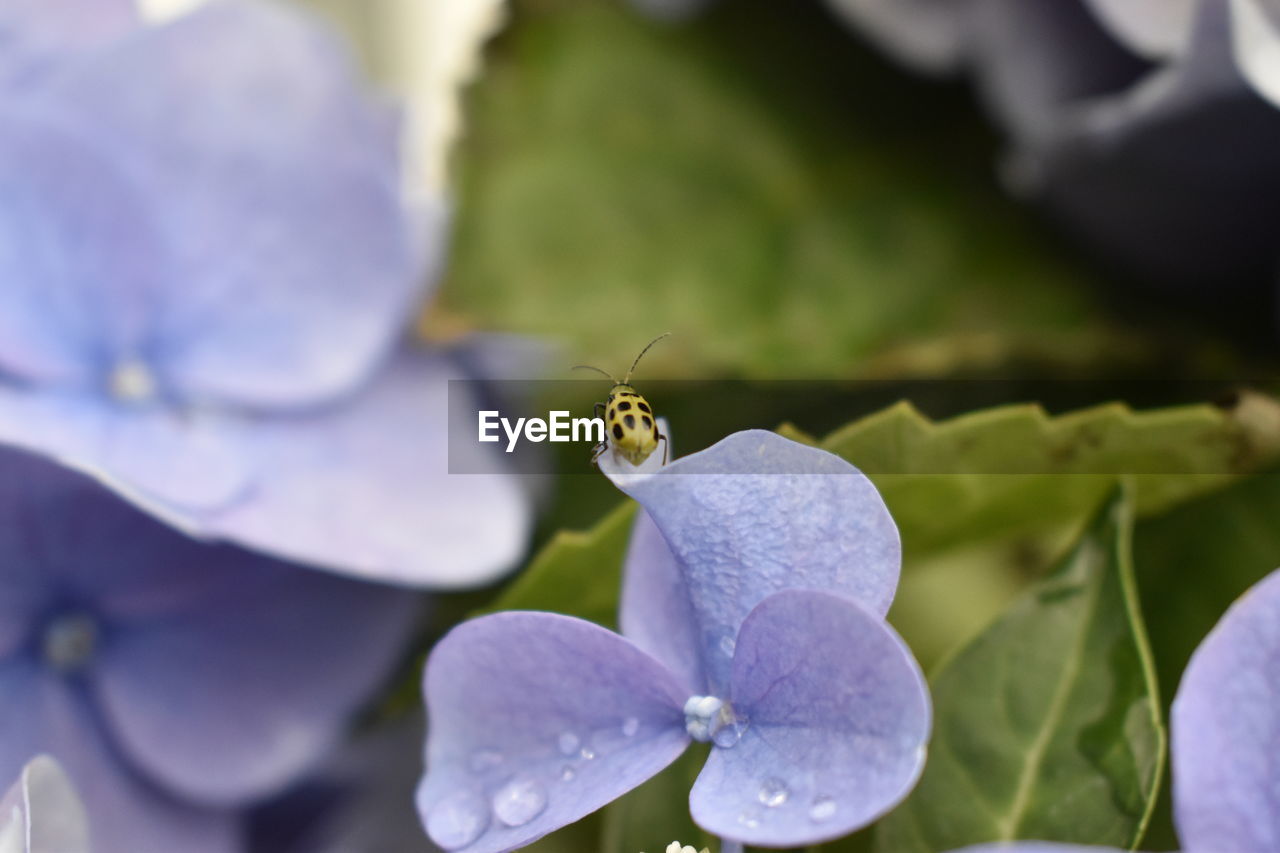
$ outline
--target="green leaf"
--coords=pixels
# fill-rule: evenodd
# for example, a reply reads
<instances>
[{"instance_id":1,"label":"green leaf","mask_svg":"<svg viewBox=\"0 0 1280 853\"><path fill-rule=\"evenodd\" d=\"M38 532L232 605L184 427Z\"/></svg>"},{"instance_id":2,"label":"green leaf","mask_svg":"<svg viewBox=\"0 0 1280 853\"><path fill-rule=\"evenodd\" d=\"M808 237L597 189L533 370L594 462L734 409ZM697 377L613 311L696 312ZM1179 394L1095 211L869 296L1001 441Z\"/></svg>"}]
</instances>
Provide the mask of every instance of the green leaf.
<instances>
[{"instance_id":1,"label":"green leaf","mask_svg":"<svg viewBox=\"0 0 1280 853\"><path fill-rule=\"evenodd\" d=\"M1280 451L1280 408L1272 398L1247 394L1230 408L1202 405L1135 412L1118 403L1052 416L1032 405L1003 406L934 423L905 402L854 422L818 442L791 428L782 432L833 451L867 472L881 491L899 528L904 548L904 573L890 618L928 668L991 621L1031 579L1040 576L1078 533L1087 518L1122 477L1132 485L1139 515L1156 515L1179 503L1222 488L1275 459Z\"/></svg>"},{"instance_id":2,"label":"green leaf","mask_svg":"<svg viewBox=\"0 0 1280 853\"><path fill-rule=\"evenodd\" d=\"M904 402L839 429L818 444L857 465L875 481L898 524L908 556L923 556L960 545L1079 523L1123 476L1133 484L1136 513L1153 515L1197 495L1226 487L1233 478L1259 470L1280 454L1280 404L1262 395L1247 395L1230 408L1196 404L1137 413L1119 402L1052 417L1036 405L1014 405L979 411L942 422L933 422Z\"/></svg>"},{"instance_id":3,"label":"green leaf","mask_svg":"<svg viewBox=\"0 0 1280 853\"><path fill-rule=\"evenodd\" d=\"M461 178L454 247L439 307L478 325L568 339L580 360L625 365L651 336L671 329L678 334L649 358L651 375L783 377L928 370L938 362L1001 361L1012 352L1034 350L1072 361L1136 344L1108 329L1082 280L990 180L990 135L965 93L902 76L834 23L817 5L736 0L685 26L660 26L618 3L595 0L516 0L510 25L487 52L484 74L469 92L467 135L458 152Z\"/></svg>"},{"instance_id":4,"label":"green leaf","mask_svg":"<svg viewBox=\"0 0 1280 853\"><path fill-rule=\"evenodd\" d=\"M1135 563L1159 674L1169 699L1193 651L1236 599L1280 564L1280 473L1268 472L1248 479L1231 488L1186 505L1166 515L1140 523L1135 534Z\"/></svg>"},{"instance_id":5,"label":"green leaf","mask_svg":"<svg viewBox=\"0 0 1280 853\"><path fill-rule=\"evenodd\" d=\"M1111 496L1076 546L1051 575L1032 587L1005 615L953 658L932 682L936 724L925 773L915 791L877 828L877 848L888 853L948 850L979 842L1032 839L1130 847L1140 838L1155 802L1165 745L1155 677L1138 606L1131 565L1132 508L1125 494Z\"/></svg>"}]
</instances>

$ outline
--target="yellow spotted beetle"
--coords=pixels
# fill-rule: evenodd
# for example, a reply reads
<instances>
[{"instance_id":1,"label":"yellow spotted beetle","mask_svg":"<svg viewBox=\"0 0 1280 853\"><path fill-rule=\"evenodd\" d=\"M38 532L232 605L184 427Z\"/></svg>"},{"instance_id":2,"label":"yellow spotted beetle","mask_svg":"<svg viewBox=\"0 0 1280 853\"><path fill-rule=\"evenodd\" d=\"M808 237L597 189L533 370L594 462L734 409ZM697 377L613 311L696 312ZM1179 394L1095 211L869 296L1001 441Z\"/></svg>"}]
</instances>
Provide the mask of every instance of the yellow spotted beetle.
<instances>
[{"instance_id":1,"label":"yellow spotted beetle","mask_svg":"<svg viewBox=\"0 0 1280 853\"><path fill-rule=\"evenodd\" d=\"M663 465L667 463L667 437L660 432L650 405L630 384L632 374L642 358L652 346L671 334L667 332L651 341L639 354L621 382L605 371L589 365L578 365L573 369L588 369L601 373L613 383L606 402L596 402L593 413L599 418L603 409L605 426L608 433L606 440L595 448L592 463L596 462L610 445L624 458L633 465L639 465L655 451L660 440L663 446Z\"/></svg>"}]
</instances>

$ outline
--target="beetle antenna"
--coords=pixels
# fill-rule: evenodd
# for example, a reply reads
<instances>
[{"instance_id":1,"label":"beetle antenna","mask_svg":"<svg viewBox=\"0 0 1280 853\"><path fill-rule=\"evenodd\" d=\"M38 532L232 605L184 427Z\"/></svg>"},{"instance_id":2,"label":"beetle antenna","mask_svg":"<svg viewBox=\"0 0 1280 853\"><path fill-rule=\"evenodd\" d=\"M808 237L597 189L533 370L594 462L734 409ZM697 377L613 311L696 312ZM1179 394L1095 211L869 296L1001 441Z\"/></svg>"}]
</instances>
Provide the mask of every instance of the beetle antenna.
<instances>
[{"instance_id":1,"label":"beetle antenna","mask_svg":"<svg viewBox=\"0 0 1280 853\"><path fill-rule=\"evenodd\" d=\"M610 374L597 367L586 365L576 365L570 368L574 370L581 369L585 369L594 371L603 375L616 385L619 384L615 378Z\"/></svg>"},{"instance_id":2,"label":"beetle antenna","mask_svg":"<svg viewBox=\"0 0 1280 853\"><path fill-rule=\"evenodd\" d=\"M640 361L650 348L659 341L673 334L669 332L661 335L649 342L636 358L631 367L628 371L624 379L623 384L629 384L631 376Z\"/></svg>"}]
</instances>

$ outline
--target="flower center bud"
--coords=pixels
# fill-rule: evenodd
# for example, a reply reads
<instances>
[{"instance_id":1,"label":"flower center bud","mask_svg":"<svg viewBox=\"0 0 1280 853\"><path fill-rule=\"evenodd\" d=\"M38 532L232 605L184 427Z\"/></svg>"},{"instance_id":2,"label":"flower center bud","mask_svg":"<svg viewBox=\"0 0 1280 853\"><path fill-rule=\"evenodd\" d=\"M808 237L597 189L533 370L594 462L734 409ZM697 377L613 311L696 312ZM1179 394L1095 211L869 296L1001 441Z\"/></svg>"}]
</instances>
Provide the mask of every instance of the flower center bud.
<instances>
[{"instance_id":1,"label":"flower center bud","mask_svg":"<svg viewBox=\"0 0 1280 853\"><path fill-rule=\"evenodd\" d=\"M98 638L98 625L94 618L82 612L67 612L50 619L44 630L42 646L45 661L56 670L65 674L72 674L81 670L91 661L96 650Z\"/></svg>"},{"instance_id":2,"label":"flower center bud","mask_svg":"<svg viewBox=\"0 0 1280 853\"><path fill-rule=\"evenodd\" d=\"M126 358L118 362L109 375L108 386L111 396L122 402L137 403L152 399L156 394L157 389L154 374L145 363L135 358Z\"/></svg>"},{"instance_id":3,"label":"flower center bud","mask_svg":"<svg viewBox=\"0 0 1280 853\"><path fill-rule=\"evenodd\" d=\"M714 696L695 696L689 698L683 708L685 716L687 733L695 740L702 742L712 742L721 747L730 747L736 744L746 728L746 721L738 718L730 704Z\"/></svg>"}]
</instances>

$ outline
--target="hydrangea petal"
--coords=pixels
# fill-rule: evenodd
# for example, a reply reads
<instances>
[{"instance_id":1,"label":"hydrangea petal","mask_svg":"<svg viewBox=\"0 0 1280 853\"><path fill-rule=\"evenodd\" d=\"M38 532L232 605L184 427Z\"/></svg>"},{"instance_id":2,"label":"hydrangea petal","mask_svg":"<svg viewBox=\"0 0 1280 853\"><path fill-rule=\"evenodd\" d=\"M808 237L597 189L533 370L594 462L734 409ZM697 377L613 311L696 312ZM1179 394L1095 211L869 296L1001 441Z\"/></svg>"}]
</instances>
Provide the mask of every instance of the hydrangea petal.
<instances>
[{"instance_id":1,"label":"hydrangea petal","mask_svg":"<svg viewBox=\"0 0 1280 853\"><path fill-rule=\"evenodd\" d=\"M99 483L42 457L0 446L0 519L0 562L4 566L1 601L28 611L28 617L47 614L51 597L67 593L80 600L124 600L136 594L154 595L157 577L167 582L160 585L167 600L186 587L200 589L219 582L218 576L174 571L174 559L184 559L200 546L109 495Z\"/></svg>"},{"instance_id":2,"label":"hydrangea petal","mask_svg":"<svg viewBox=\"0 0 1280 853\"><path fill-rule=\"evenodd\" d=\"M1186 46L1193 23L1197 0L1084 0L1094 13L1113 35L1138 55L1151 59L1162 59L1177 55Z\"/></svg>"},{"instance_id":3,"label":"hydrangea petal","mask_svg":"<svg viewBox=\"0 0 1280 853\"><path fill-rule=\"evenodd\" d=\"M104 397L114 362L141 354L143 317L167 272L163 242L145 198L115 164L96 150L92 138L52 111L19 102L0 109L0 281L0 370L29 381L91 387Z\"/></svg>"},{"instance_id":4,"label":"hydrangea petal","mask_svg":"<svg viewBox=\"0 0 1280 853\"><path fill-rule=\"evenodd\" d=\"M475 459L456 459L459 470L489 473L449 474L449 430L474 434L474 422L460 423L462 415L448 405L448 380L465 378L448 358L407 347L367 387L340 406L244 423L242 439L260 473L251 498L212 514L189 514L185 523L204 534L226 538L287 558L379 580L440 588L470 586L489 581L511 568L525 547L531 521L530 499L492 446L459 441L455 452L475 452Z\"/></svg>"},{"instance_id":5,"label":"hydrangea petal","mask_svg":"<svg viewBox=\"0 0 1280 853\"><path fill-rule=\"evenodd\" d=\"M745 616L771 593L790 588L822 589L846 594L881 616L889 609L898 579L902 554L897 529L874 485L854 467L833 454L760 430L737 432L708 449L674 461L652 475L629 478L620 486L646 509L670 546L683 572L697 621L702 663L715 693L727 685L734 640Z\"/></svg>"},{"instance_id":6,"label":"hydrangea petal","mask_svg":"<svg viewBox=\"0 0 1280 853\"><path fill-rule=\"evenodd\" d=\"M972 11L972 0L828 0L830 6L856 26L864 30L892 57L920 71L931 73L950 72L958 67L965 53L967 30L966 18Z\"/></svg>"},{"instance_id":7,"label":"hydrangea petal","mask_svg":"<svg viewBox=\"0 0 1280 853\"><path fill-rule=\"evenodd\" d=\"M1280 705L1280 572L1274 572L1237 601L1194 653L1180 684L1171 712L1171 747L1175 818L1182 841L1187 850L1280 850L1280 718L1275 711Z\"/></svg>"},{"instance_id":8,"label":"hydrangea petal","mask_svg":"<svg viewBox=\"0 0 1280 853\"><path fill-rule=\"evenodd\" d=\"M27 602L21 598L30 594L29 590L22 589L18 591L19 599L12 601L8 599L10 584L2 584L0 588L0 639L0 658L12 654L27 642L34 624ZM0 560L6 559L2 544L0 544Z\"/></svg>"},{"instance_id":9,"label":"hydrangea petal","mask_svg":"<svg viewBox=\"0 0 1280 853\"><path fill-rule=\"evenodd\" d=\"M442 847L476 853L495 853L520 847L597 809L659 772L683 752L688 743L682 710L687 695L674 676L657 661L620 636L586 621L549 613L505 612L475 619L454 629L433 650L423 677L429 724L426 751L427 773L418 789L417 804L429 834Z\"/></svg>"},{"instance_id":10,"label":"hydrangea petal","mask_svg":"<svg viewBox=\"0 0 1280 853\"><path fill-rule=\"evenodd\" d=\"M174 507L173 511L224 506L243 496L250 486L248 462L225 420L211 413L185 413L166 408L105 406L85 395L37 392L0 385L0 442L57 458L100 478L131 499L141 503L158 502Z\"/></svg>"},{"instance_id":11,"label":"hydrangea petal","mask_svg":"<svg viewBox=\"0 0 1280 853\"><path fill-rule=\"evenodd\" d=\"M1147 64L1117 43L1082 3L1057 0L980 0L972 17L973 67L981 95L997 119L1002 122L1017 141L1038 140L1052 136L1066 111L1079 101L1128 87L1147 70Z\"/></svg>"},{"instance_id":12,"label":"hydrangea petal","mask_svg":"<svg viewBox=\"0 0 1280 853\"><path fill-rule=\"evenodd\" d=\"M41 458L1 450L0 509L19 531L0 556L18 588L36 586L57 596L56 603L77 602L97 624L99 641L85 678L115 744L153 777L188 796L216 802L240 801L273 791L323 754L364 699L388 676L412 630L417 610L417 596L394 588L365 584L287 565L228 546L207 546L180 534L118 499L96 482Z\"/></svg>"},{"instance_id":13,"label":"hydrangea petal","mask_svg":"<svg viewBox=\"0 0 1280 853\"><path fill-rule=\"evenodd\" d=\"M40 492L46 481L37 473L49 467L47 462L16 451L0 449L0 461L5 474L0 479L0 518L12 519L14 523L0 524L0 564L6 569L0 575L0 659L13 654L28 641L38 614L44 612L50 601L45 574L43 530L48 516L41 510L46 497Z\"/></svg>"},{"instance_id":14,"label":"hydrangea petal","mask_svg":"<svg viewBox=\"0 0 1280 853\"><path fill-rule=\"evenodd\" d=\"M1269 100L1273 105L1280 106L1280 3L1275 0L1230 0L1232 20L1232 37L1235 57L1241 71L1258 93Z\"/></svg>"},{"instance_id":15,"label":"hydrangea petal","mask_svg":"<svg viewBox=\"0 0 1280 853\"><path fill-rule=\"evenodd\" d=\"M302 13L279 4L222 0L159 27L149 27L57 75L45 94L104 140L120 140L113 152L152 197L163 200L169 247L182 286L168 287L153 313L152 343L170 378L188 397L267 405L316 401L340 393L366 377L389 347L420 290L419 267L398 183L399 161L385 156L393 127L384 109L359 92L354 64L331 35ZM110 279L101 286L114 289L124 283Z\"/></svg>"},{"instance_id":16,"label":"hydrangea petal","mask_svg":"<svg viewBox=\"0 0 1280 853\"><path fill-rule=\"evenodd\" d=\"M1230 18L1227 3L1201 3L1188 50L1179 59L1114 95L1079 104L1059 119L1054 139L1019 153L1029 167L1017 170L1035 176L1027 187L1050 205L1077 236L1125 268L1166 283L1199 288L1207 276L1224 286L1272 276L1275 256L1272 223L1280 214L1277 175L1280 171L1280 112L1252 91L1231 60ZM1235 144L1225 147L1214 144L1225 126L1236 128Z\"/></svg>"},{"instance_id":17,"label":"hydrangea petal","mask_svg":"<svg viewBox=\"0 0 1280 853\"><path fill-rule=\"evenodd\" d=\"M406 348L351 400L290 415L223 415L148 407L104 407L79 395L29 392L0 386L0 441L58 458L93 475L148 511L193 534L236 541L290 559L391 582L442 587L475 585L509 570L524 548L531 523L531 497L490 447L461 444L457 452L475 452L475 458L453 460L468 474L450 475L447 436L453 414L447 404L448 381L465 375L446 357ZM473 429L473 424L452 423L453 430Z\"/></svg>"},{"instance_id":18,"label":"hydrangea petal","mask_svg":"<svg viewBox=\"0 0 1280 853\"><path fill-rule=\"evenodd\" d=\"M168 560L151 559L153 593L128 587L100 592L98 599L110 635L91 676L108 725L126 754L166 786L193 800L220 806L274 793L323 756L364 701L390 676L415 623L418 599L409 592L334 577L270 561L230 547L203 546L163 530L170 537ZM159 573L187 575L171 590L154 581Z\"/></svg>"},{"instance_id":19,"label":"hydrangea petal","mask_svg":"<svg viewBox=\"0 0 1280 853\"><path fill-rule=\"evenodd\" d=\"M660 531L646 512L640 510L634 523L626 557L619 617L621 633L664 664L680 678L690 695L701 695L707 692L707 681L698 655L693 652L699 647L695 615L687 584L676 560Z\"/></svg>"},{"instance_id":20,"label":"hydrangea petal","mask_svg":"<svg viewBox=\"0 0 1280 853\"><path fill-rule=\"evenodd\" d=\"M884 621L846 598L821 592L795 590L777 593L756 607L743 624L733 664L732 703L737 714L748 722L736 746L714 749L691 794L691 809L695 822L713 834L754 845L796 847L840 837L873 821L905 797L922 773L931 725L930 701L925 679L908 648Z\"/></svg>"},{"instance_id":21,"label":"hydrangea petal","mask_svg":"<svg viewBox=\"0 0 1280 853\"><path fill-rule=\"evenodd\" d=\"M0 727L6 735L0 739L0 775L14 777L33 754L44 753L56 758L81 796L88 814L93 850L99 853L230 853L239 850L239 820L229 812L200 810L168 798L120 763L104 740L98 723L73 683L38 671L33 663L11 660L0 666L0 688L6 696L21 696L21 701L4 702L0 710Z\"/></svg>"},{"instance_id":22,"label":"hydrangea petal","mask_svg":"<svg viewBox=\"0 0 1280 853\"><path fill-rule=\"evenodd\" d=\"M669 425L665 417L659 416L655 419L660 435L667 436L665 443L661 439L657 448L638 464L633 464L616 453L611 447L599 456L596 461L598 469L618 488L625 492L632 483L641 481L651 474L657 473L675 457L670 438L671 433ZM606 433L606 440L610 439Z\"/></svg>"},{"instance_id":23,"label":"hydrangea petal","mask_svg":"<svg viewBox=\"0 0 1280 853\"><path fill-rule=\"evenodd\" d=\"M18 779L0 801L0 821L8 821L0 825L0 851L7 853L86 853L90 850L88 820L83 804L61 766L53 758L40 754L26 764Z\"/></svg>"},{"instance_id":24,"label":"hydrangea petal","mask_svg":"<svg viewBox=\"0 0 1280 853\"><path fill-rule=\"evenodd\" d=\"M127 31L136 24L136 11L131 0L0 0L0 88L14 83L29 84L34 77L55 67L59 61L73 57Z\"/></svg>"}]
</instances>

